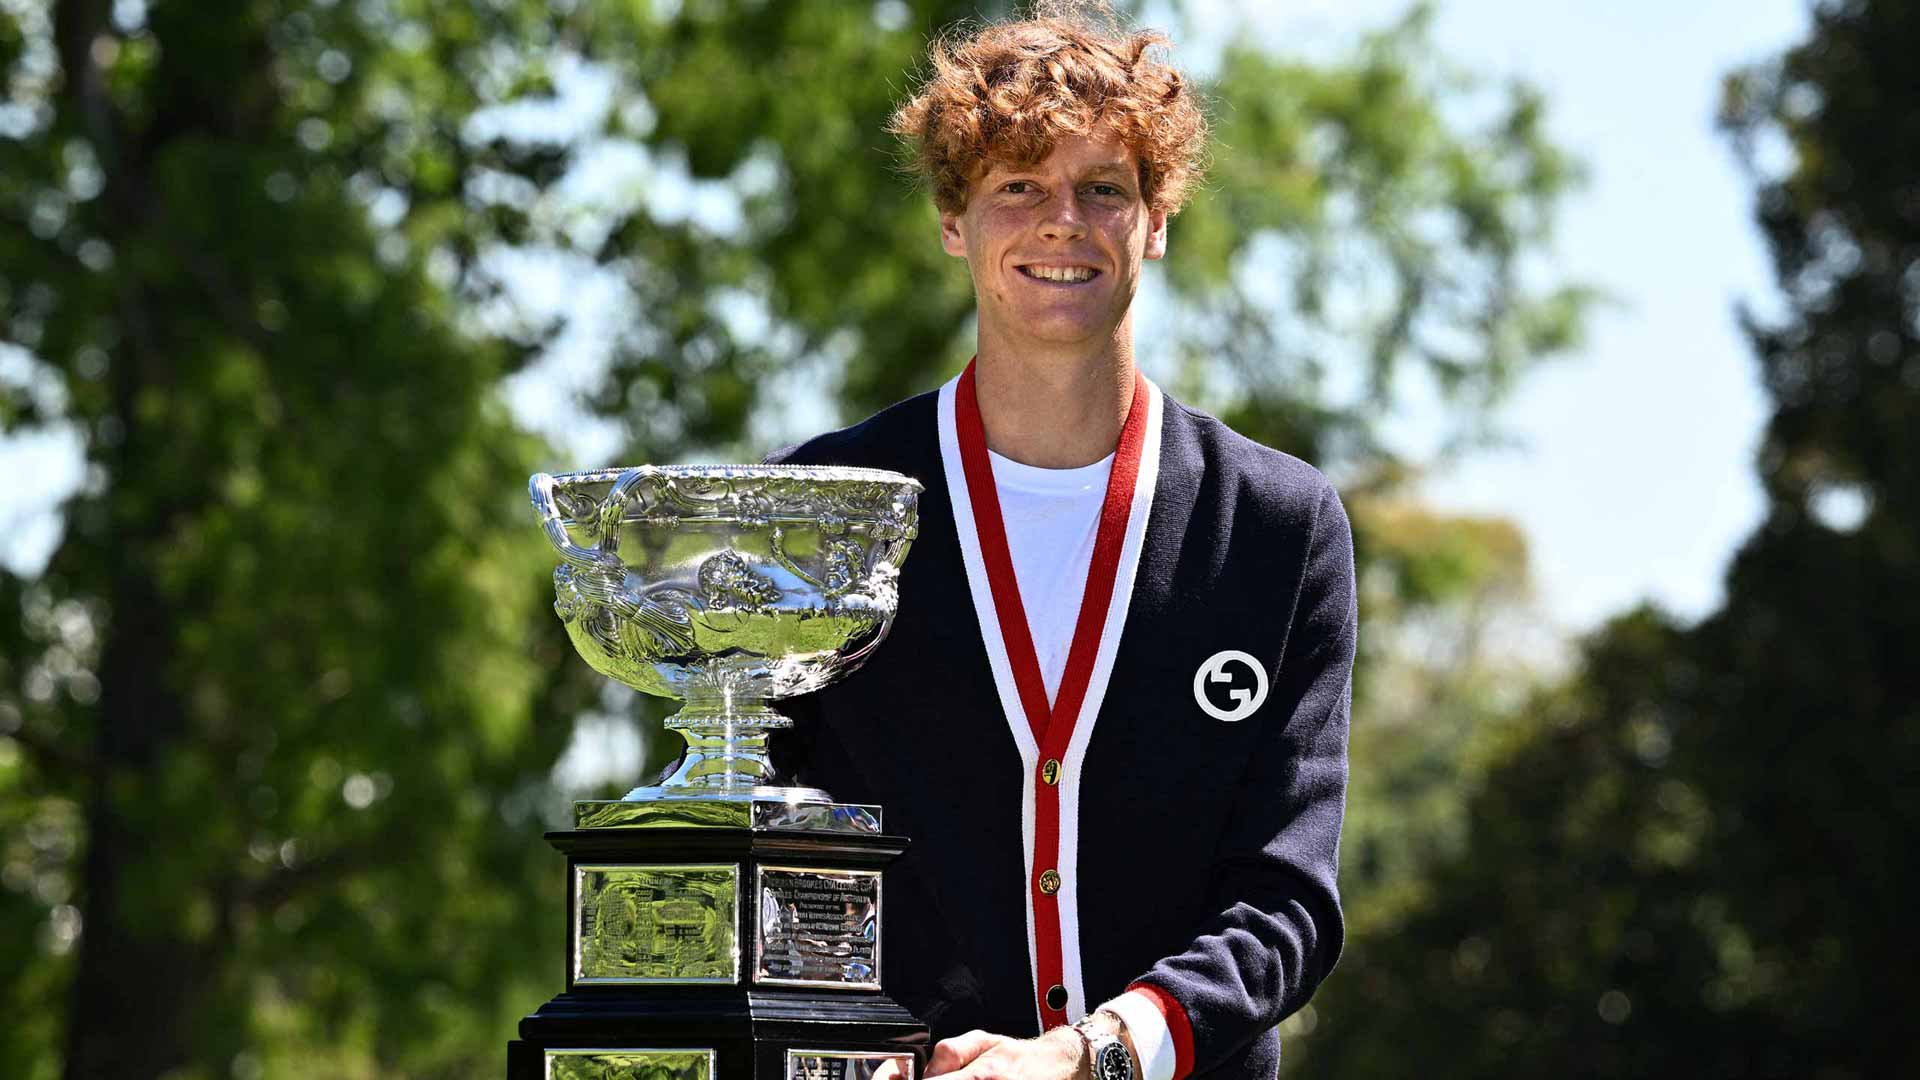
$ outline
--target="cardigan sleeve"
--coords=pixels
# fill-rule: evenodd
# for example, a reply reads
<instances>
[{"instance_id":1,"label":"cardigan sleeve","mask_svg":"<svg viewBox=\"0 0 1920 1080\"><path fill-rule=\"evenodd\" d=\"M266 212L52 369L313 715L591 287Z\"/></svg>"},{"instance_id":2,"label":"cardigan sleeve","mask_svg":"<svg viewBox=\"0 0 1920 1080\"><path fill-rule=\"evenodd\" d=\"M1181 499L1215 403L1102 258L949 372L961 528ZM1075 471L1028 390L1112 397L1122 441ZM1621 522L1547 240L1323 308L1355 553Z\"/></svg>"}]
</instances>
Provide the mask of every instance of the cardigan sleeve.
<instances>
[{"instance_id":1,"label":"cardigan sleeve","mask_svg":"<svg viewBox=\"0 0 1920 1080\"><path fill-rule=\"evenodd\" d=\"M1207 907L1212 912L1183 951L1160 960L1129 987L1129 1015L1146 1019L1152 1036L1172 1048L1170 1073L1174 1080L1212 1069L1306 1003L1338 957L1344 937L1336 874L1347 777L1346 747L1357 630L1357 601L1350 525L1336 493L1328 484L1315 510L1307 554L1270 701L1262 710L1262 749L1250 757L1238 779L1235 805L1212 862ZM1155 1013L1166 1024L1164 1032L1151 1022Z\"/></svg>"}]
</instances>

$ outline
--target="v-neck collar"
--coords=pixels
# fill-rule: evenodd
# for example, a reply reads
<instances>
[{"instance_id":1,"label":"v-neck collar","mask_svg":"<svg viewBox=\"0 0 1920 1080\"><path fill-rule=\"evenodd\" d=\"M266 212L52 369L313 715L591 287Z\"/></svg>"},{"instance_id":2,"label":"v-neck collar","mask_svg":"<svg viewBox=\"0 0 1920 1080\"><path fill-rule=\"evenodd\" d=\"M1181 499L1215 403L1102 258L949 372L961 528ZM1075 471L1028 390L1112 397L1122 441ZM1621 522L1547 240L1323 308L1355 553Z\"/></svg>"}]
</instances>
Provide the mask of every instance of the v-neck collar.
<instances>
[{"instance_id":1,"label":"v-neck collar","mask_svg":"<svg viewBox=\"0 0 1920 1080\"><path fill-rule=\"evenodd\" d=\"M972 366L941 388L936 403L940 455L975 616L1007 727L1020 753L1024 772L1022 822L1030 958L1035 982L1036 1020L1043 1031L1085 1015L1087 1008L1079 959L1077 885L1080 780L1088 747L1104 701L1133 594L1160 471L1164 398L1156 385L1136 373L1135 392L1108 489L1089 582L1095 586L1082 600L1073 648L1056 700L1048 703L1036 660L1027 674L1019 674L1034 650L1008 558L997 574L989 565L1005 557L1004 531L982 433L964 434L970 423L962 414L962 382L971 396ZM1123 459L1132 483L1121 484ZM977 456L964 444L978 438ZM1014 587L994 586L999 575ZM977 398L970 424L978 425Z\"/></svg>"}]
</instances>

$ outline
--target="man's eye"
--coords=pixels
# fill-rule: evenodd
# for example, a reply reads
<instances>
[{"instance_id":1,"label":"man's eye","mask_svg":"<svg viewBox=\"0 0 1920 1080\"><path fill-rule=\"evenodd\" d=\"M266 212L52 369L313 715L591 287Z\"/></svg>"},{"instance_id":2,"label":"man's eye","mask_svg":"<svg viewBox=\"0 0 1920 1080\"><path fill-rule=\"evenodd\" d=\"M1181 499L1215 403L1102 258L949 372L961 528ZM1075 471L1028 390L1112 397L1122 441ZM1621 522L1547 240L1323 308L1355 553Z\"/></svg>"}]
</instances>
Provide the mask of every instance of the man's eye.
<instances>
[{"instance_id":1,"label":"man's eye","mask_svg":"<svg viewBox=\"0 0 1920 1080\"><path fill-rule=\"evenodd\" d=\"M1003 190L1013 194L1024 194L1028 184L1026 181L1019 181L1015 180L1004 185Z\"/></svg>"},{"instance_id":2,"label":"man's eye","mask_svg":"<svg viewBox=\"0 0 1920 1080\"><path fill-rule=\"evenodd\" d=\"M1095 192L1102 195L1120 195L1124 193L1114 184L1099 184L1093 185Z\"/></svg>"}]
</instances>

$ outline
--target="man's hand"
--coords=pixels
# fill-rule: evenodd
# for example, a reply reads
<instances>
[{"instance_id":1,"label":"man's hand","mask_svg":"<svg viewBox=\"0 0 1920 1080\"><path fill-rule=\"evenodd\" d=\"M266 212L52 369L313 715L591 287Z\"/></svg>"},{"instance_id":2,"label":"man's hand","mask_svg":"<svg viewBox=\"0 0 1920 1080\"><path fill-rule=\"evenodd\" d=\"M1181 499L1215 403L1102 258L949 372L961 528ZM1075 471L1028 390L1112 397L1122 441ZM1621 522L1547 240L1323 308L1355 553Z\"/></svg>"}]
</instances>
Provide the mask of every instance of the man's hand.
<instances>
[{"instance_id":1,"label":"man's hand","mask_svg":"<svg viewBox=\"0 0 1920 1080\"><path fill-rule=\"evenodd\" d=\"M930 1078L945 1075L955 1080L1086 1080L1090 1070L1082 1037L1064 1026L1035 1039L1019 1040L978 1030L944 1040L937 1044L930 1058L926 1075Z\"/></svg>"}]
</instances>

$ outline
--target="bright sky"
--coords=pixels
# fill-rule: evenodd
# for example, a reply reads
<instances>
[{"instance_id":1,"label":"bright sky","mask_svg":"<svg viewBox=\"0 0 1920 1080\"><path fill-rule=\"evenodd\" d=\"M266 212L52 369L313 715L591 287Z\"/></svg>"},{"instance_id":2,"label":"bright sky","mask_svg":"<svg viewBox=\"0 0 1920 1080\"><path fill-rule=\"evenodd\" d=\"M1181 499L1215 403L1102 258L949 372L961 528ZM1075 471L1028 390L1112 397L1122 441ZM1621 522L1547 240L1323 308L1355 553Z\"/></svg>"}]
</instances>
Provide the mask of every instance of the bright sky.
<instances>
[{"instance_id":1,"label":"bright sky","mask_svg":"<svg viewBox=\"0 0 1920 1080\"><path fill-rule=\"evenodd\" d=\"M1721 76L1734 65L1775 53L1804 35L1808 19L1800 0L1620 0L1606 5L1583 0L1447 0L1439 6L1435 32L1445 54L1497 80L1517 74L1545 90L1550 137L1587 160L1592 184L1563 207L1557 249L1558 274L1599 285L1621 298L1625 306L1597 310L1583 351L1532 374L1503 413L1503 427L1520 441L1517 450L1483 454L1429 483L1427 497L1441 507L1508 516L1522 525L1532 544L1536 585L1550 620L1579 631L1647 596L1688 617L1713 608L1728 554L1755 522L1762 506L1750 463L1764 409L1750 352L1732 322L1735 297L1769 301L1772 281L1751 215L1752 192L1711 123ZM1244 29L1278 50L1322 56L1401 13L1406 3L1371 0L1190 0L1194 17L1180 51L1205 53ZM57 536L57 521L40 509L80 482L75 441L59 437L0 443L0 559L15 568L36 569ZM549 365L537 394L524 381L512 395L522 416L551 431L566 398L555 387L591 379L590 341L563 370ZM530 288L556 306L579 306L592 285L551 267L529 271ZM693 200L683 213L701 213L703 194L665 181L671 163L615 162L599 175L650 168L652 202ZM0 346L0 378L23 378L25 358ZM605 315L574 328L587 339L605 335ZM1426 424L1412 415L1404 421L1410 444ZM607 446L616 436L603 430L587 442Z\"/></svg>"}]
</instances>

